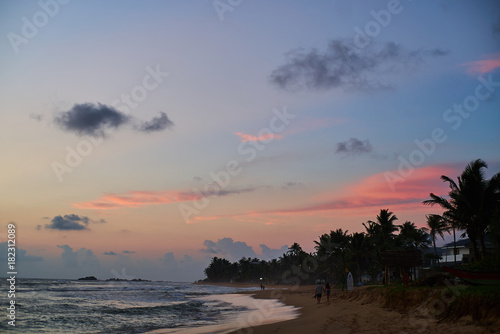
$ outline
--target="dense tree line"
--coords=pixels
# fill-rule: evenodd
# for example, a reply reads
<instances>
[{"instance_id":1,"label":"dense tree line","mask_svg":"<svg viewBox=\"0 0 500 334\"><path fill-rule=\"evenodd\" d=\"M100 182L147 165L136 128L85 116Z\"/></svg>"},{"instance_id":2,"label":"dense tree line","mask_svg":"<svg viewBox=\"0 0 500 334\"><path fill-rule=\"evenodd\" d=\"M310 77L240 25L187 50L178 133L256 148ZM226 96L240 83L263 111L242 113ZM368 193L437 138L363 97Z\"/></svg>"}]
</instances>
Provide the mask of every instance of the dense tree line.
<instances>
[{"instance_id":1,"label":"dense tree line","mask_svg":"<svg viewBox=\"0 0 500 334\"><path fill-rule=\"evenodd\" d=\"M485 179L483 169L488 167L485 162L479 159L470 163L458 178L457 182L446 176L441 176L442 180L449 183L451 192L445 197L430 193L430 199L423 202L427 205L440 205L444 210L442 215L427 215L427 227L418 228L412 221L406 221L400 225L395 224L398 220L397 216L387 209L382 209L373 221L369 220L363 224L366 232L350 234L340 228L321 235L315 242L315 252L307 253L295 242L280 258L269 261L247 258L243 258L233 263L225 259L214 257L205 271L208 281L263 281L277 283L313 283L317 278L338 282L348 268L354 275L356 281L360 280L362 274L367 273L374 277L382 270L382 252L390 250L415 250L428 248L432 245L437 259L436 237L444 237L443 232L460 231L471 239L473 251L473 260L477 261L488 256L484 240L487 234L500 250L500 173L495 174L490 180Z\"/></svg>"}]
</instances>

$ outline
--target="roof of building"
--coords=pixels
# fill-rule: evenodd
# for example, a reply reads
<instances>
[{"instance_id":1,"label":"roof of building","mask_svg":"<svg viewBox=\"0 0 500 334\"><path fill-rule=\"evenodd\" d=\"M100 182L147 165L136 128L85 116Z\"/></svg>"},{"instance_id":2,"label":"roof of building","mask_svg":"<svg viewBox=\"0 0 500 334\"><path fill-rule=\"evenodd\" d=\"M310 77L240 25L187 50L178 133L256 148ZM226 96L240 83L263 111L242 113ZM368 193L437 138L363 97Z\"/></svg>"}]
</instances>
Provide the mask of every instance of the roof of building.
<instances>
[{"instance_id":1,"label":"roof of building","mask_svg":"<svg viewBox=\"0 0 500 334\"><path fill-rule=\"evenodd\" d=\"M456 247L467 247L465 248L471 247L470 239L468 238L464 239L461 239L456 241ZM493 248L493 246L489 239L487 235L484 240L485 240L485 244L486 248ZM453 248L454 246L454 242L451 242L446 244L441 248ZM479 241L478 243L478 248L479 246Z\"/></svg>"}]
</instances>

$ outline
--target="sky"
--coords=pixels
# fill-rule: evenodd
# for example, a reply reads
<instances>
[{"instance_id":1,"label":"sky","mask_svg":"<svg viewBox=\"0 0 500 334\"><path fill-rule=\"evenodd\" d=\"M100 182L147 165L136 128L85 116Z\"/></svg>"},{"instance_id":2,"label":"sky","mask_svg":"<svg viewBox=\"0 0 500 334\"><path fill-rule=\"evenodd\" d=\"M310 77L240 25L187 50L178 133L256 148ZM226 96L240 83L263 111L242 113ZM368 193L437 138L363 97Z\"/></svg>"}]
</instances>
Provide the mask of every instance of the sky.
<instances>
[{"instance_id":1,"label":"sky","mask_svg":"<svg viewBox=\"0 0 500 334\"><path fill-rule=\"evenodd\" d=\"M381 209L390 209L401 224L408 220L423 228L427 215L441 210L421 204L432 193L446 195L449 187L439 179L442 174L455 179L470 161L480 158L488 163L487 178L500 170L500 3L496 1L292 1L236 0L178 1L109 1L45 0L25 2L6 0L0 3L0 140L2 159L0 166L0 208L2 261L6 263L8 223L15 225L19 277L70 278L93 275L100 278L138 278L158 280L191 281L204 278L203 270L214 255L235 261L244 256L268 260L282 255L295 241L310 253L320 235L339 228L352 232L364 232L363 222L374 220Z\"/></svg>"}]
</instances>

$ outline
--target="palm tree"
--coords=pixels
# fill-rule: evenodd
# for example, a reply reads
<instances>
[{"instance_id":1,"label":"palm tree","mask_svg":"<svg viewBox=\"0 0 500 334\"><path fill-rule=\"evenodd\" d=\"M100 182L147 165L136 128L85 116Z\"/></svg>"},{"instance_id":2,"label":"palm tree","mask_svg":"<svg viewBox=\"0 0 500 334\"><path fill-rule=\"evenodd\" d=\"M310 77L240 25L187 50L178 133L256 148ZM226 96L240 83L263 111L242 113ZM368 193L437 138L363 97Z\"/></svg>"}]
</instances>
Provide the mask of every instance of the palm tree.
<instances>
[{"instance_id":1,"label":"palm tree","mask_svg":"<svg viewBox=\"0 0 500 334\"><path fill-rule=\"evenodd\" d=\"M446 210L443 215L453 226L466 231L471 243L474 261L479 259L477 245L479 240L481 248L481 255L484 257L486 253L484 238L489 225L491 223L500 193L500 173L495 174L490 180L486 180L482 169L487 168L487 164L480 158L468 164L462 173L457 179L458 183L443 174L441 178L444 182L448 182L450 187L449 200L431 193L430 195L431 199L423 202L424 204L431 205L438 204Z\"/></svg>"},{"instance_id":2,"label":"palm tree","mask_svg":"<svg viewBox=\"0 0 500 334\"><path fill-rule=\"evenodd\" d=\"M431 237L433 245L434 252L439 264L439 258L437 253L436 244L436 237L439 236L443 239L444 239L444 232L448 230L449 227L447 225L445 220L442 216L435 214L429 214L431 215L426 215L427 220L427 224L429 228L429 233Z\"/></svg>"},{"instance_id":3,"label":"palm tree","mask_svg":"<svg viewBox=\"0 0 500 334\"><path fill-rule=\"evenodd\" d=\"M414 242L416 238L417 233L417 229L416 225L412 222L411 221L407 221L399 227L400 231L398 238L403 248L411 248L414 246Z\"/></svg>"},{"instance_id":4,"label":"palm tree","mask_svg":"<svg viewBox=\"0 0 500 334\"><path fill-rule=\"evenodd\" d=\"M350 251L354 260L356 263L358 273L358 281L361 281L361 262L368 259L370 253L368 247L368 240L364 233L353 233L350 238L351 239L350 246Z\"/></svg>"},{"instance_id":5,"label":"palm tree","mask_svg":"<svg viewBox=\"0 0 500 334\"><path fill-rule=\"evenodd\" d=\"M430 243L429 236L427 233L427 228L423 227L424 228L419 228L412 222L406 221L403 225L399 226L400 230L400 234L398 236L399 241L400 241L403 248L411 248L415 249L422 248L427 248Z\"/></svg>"},{"instance_id":6,"label":"palm tree","mask_svg":"<svg viewBox=\"0 0 500 334\"><path fill-rule=\"evenodd\" d=\"M341 229L334 230L330 231L330 234L325 234L321 235L319 241L315 241L316 245L315 248L321 264L321 269L323 272L332 273L332 270L341 276L345 274L344 270L347 266L348 261L350 256L349 251L350 237L347 233L349 232Z\"/></svg>"},{"instance_id":7,"label":"palm tree","mask_svg":"<svg viewBox=\"0 0 500 334\"><path fill-rule=\"evenodd\" d=\"M380 214L376 216L376 221L368 221L368 226L363 224L367 230L369 230L375 234L375 238L378 239L377 241L382 243L382 251L392 247L394 242L394 234L398 229L398 225L394 225L394 222L399 219L391 212L387 209L381 209Z\"/></svg>"}]
</instances>

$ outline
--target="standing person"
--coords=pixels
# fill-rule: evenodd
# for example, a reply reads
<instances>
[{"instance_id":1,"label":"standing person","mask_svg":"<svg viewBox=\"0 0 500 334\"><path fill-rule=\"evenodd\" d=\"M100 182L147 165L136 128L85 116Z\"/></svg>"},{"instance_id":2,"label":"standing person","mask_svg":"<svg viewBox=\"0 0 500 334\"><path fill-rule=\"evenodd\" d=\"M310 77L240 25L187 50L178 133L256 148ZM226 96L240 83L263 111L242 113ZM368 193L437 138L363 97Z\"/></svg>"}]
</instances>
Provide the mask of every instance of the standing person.
<instances>
[{"instance_id":1,"label":"standing person","mask_svg":"<svg viewBox=\"0 0 500 334\"><path fill-rule=\"evenodd\" d=\"M327 283L329 282L325 283L324 291L327 299L327 304L329 304L329 299L331 290L330 287L329 283Z\"/></svg>"},{"instance_id":2,"label":"standing person","mask_svg":"<svg viewBox=\"0 0 500 334\"><path fill-rule=\"evenodd\" d=\"M317 301L317 304L319 304L322 296L323 287L321 283L318 283L317 287L316 288L315 297Z\"/></svg>"},{"instance_id":3,"label":"standing person","mask_svg":"<svg viewBox=\"0 0 500 334\"><path fill-rule=\"evenodd\" d=\"M341 288L343 292L346 287L346 279L345 274L342 273L341 276Z\"/></svg>"}]
</instances>

